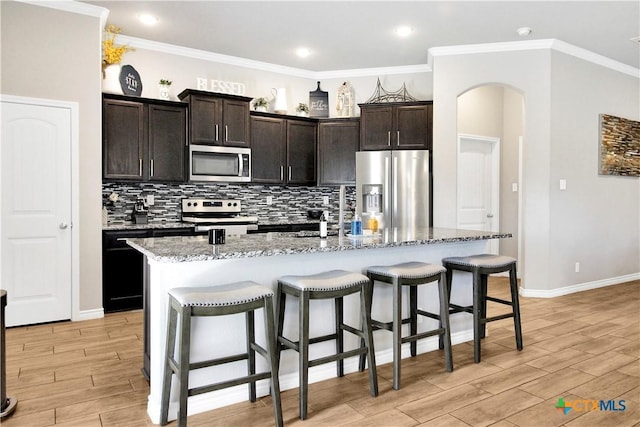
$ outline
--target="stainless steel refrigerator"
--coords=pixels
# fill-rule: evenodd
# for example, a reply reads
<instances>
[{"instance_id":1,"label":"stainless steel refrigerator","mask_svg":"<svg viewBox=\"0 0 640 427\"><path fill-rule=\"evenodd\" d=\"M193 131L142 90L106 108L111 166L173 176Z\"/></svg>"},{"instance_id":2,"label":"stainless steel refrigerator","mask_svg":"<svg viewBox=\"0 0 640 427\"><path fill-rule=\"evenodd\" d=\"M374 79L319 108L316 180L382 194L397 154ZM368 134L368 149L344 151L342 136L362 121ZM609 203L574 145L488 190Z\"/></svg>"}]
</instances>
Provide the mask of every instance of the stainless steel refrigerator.
<instances>
[{"instance_id":1,"label":"stainless steel refrigerator","mask_svg":"<svg viewBox=\"0 0 640 427\"><path fill-rule=\"evenodd\" d=\"M374 228L377 224L378 229L385 229L412 230L429 227L429 193L430 185L429 150L398 150L396 151L362 151L356 153L356 213L361 216L364 230Z\"/></svg>"}]
</instances>

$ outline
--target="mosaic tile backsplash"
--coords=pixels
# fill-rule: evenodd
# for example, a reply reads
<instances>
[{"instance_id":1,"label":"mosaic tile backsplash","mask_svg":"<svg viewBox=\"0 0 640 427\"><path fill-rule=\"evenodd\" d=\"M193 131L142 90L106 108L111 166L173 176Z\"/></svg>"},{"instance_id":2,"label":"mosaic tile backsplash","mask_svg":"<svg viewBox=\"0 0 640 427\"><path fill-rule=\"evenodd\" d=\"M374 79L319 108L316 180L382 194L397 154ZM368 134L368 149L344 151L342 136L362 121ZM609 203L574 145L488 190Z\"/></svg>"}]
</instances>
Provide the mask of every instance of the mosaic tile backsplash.
<instances>
[{"instance_id":1,"label":"mosaic tile backsplash","mask_svg":"<svg viewBox=\"0 0 640 427\"><path fill-rule=\"evenodd\" d=\"M137 199L153 195L154 205L149 207L149 223L168 222L181 222L181 199L197 197L221 199L237 199L242 202L242 215L258 216L260 223L293 223L308 222L307 211L311 209L329 210L330 222L338 223L339 203L339 187L317 187L249 185L245 184L202 184L198 183L178 184L144 183L102 183L103 202L109 213L109 224L123 224L129 221L133 206ZM349 208L353 209L355 201L355 187L346 187L345 196L347 208L344 213L349 212ZM113 191L119 196L115 203L108 202L108 197ZM328 196L329 206L323 206L323 196ZM267 206L267 196L272 196L272 204Z\"/></svg>"}]
</instances>

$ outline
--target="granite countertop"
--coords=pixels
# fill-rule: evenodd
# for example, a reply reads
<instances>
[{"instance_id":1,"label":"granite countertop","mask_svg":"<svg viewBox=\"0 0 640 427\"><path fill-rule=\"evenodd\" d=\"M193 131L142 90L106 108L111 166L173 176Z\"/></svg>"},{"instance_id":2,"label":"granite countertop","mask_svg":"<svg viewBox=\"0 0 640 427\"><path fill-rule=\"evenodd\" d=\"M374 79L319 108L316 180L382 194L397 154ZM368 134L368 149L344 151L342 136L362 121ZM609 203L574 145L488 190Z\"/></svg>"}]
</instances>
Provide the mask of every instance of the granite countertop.
<instances>
[{"instance_id":1,"label":"granite countertop","mask_svg":"<svg viewBox=\"0 0 640 427\"><path fill-rule=\"evenodd\" d=\"M159 262L168 263L281 255L368 249L471 241L513 237L509 233L437 228L407 231L387 232L379 235L356 237L345 236L334 233L325 239L321 239L312 232L251 234L239 236L228 235L224 245L209 245L207 236L144 238L127 239L127 243L151 259Z\"/></svg>"}]
</instances>

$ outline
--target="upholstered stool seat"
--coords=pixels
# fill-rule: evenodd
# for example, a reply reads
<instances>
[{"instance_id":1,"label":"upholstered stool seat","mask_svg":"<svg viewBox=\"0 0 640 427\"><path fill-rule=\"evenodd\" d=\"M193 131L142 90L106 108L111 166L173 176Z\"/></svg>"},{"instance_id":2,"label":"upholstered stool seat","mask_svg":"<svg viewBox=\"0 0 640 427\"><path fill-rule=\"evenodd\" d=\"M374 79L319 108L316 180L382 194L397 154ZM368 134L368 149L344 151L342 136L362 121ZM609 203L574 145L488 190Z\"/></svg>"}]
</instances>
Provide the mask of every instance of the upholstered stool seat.
<instances>
[{"instance_id":1,"label":"upholstered stool seat","mask_svg":"<svg viewBox=\"0 0 640 427\"><path fill-rule=\"evenodd\" d=\"M479 363L481 359L481 341L486 335L486 323L512 317L514 321L516 348L521 351L523 347L516 268L517 259L503 255L485 254L468 256L443 258L442 263L446 269L447 287L450 295L452 283L453 271L458 270L472 273L473 289L473 304L469 306L462 306L454 304L449 304L451 314L461 312L471 313L473 317L474 343L474 363ZM503 272L509 272L511 301L488 296L487 283L488 275ZM512 307L512 312L487 318L487 300Z\"/></svg>"},{"instance_id":2,"label":"upholstered stool seat","mask_svg":"<svg viewBox=\"0 0 640 427\"><path fill-rule=\"evenodd\" d=\"M188 396L195 395L247 383L249 384L249 400L253 402L256 398L256 381L269 378L276 426L283 426L277 364L273 301L273 291L254 282L244 281L225 285L206 287L187 287L175 288L168 291L169 297L167 343L164 365L161 405L161 425L167 425L170 393L172 377L174 373L180 385L178 420L178 426L186 426ZM246 312L246 352L201 362L190 363L190 345L191 319L198 316L218 316L234 314ZM247 360L248 375L242 377L207 385L192 388L188 386L189 371L202 368L234 362ZM254 311L258 309L263 309L266 343L266 349L255 342L255 322ZM256 352L265 358L269 366L269 372L256 373L255 358ZM178 338L178 351L176 352L176 334ZM180 316L180 329L176 328ZM215 338L215 332L210 335Z\"/></svg>"},{"instance_id":3,"label":"upholstered stool seat","mask_svg":"<svg viewBox=\"0 0 640 427\"><path fill-rule=\"evenodd\" d=\"M437 334L442 338L445 356L445 367L448 372L453 370L450 333L448 304L449 300L444 277L446 270L443 266L419 262L407 262L394 265L368 267L367 274L374 284L380 282L393 286L392 322L383 322L372 319L373 330L382 329L393 331L393 388L397 390L400 388L401 372L401 348L402 344L409 342L412 357L417 355L417 341ZM434 282L438 281L439 305L439 315L418 309L418 286ZM419 314L439 321L439 327L429 331L417 333L417 318ZM402 318L402 287L409 287L409 317ZM410 324L409 335L402 337L402 324ZM364 357L360 357L360 369L364 368Z\"/></svg>"},{"instance_id":4,"label":"upholstered stool seat","mask_svg":"<svg viewBox=\"0 0 640 427\"><path fill-rule=\"evenodd\" d=\"M366 355L369 363L369 372L370 392L372 396L378 396L378 387L370 315L371 282L365 275L342 270L334 270L311 275L295 275L283 276L278 279L277 300L277 331L278 361L282 350L291 349L298 352L299 360L299 417L303 420L307 418L308 384L308 368L331 362L337 362L337 376L344 376L344 359L353 356ZM317 337L309 337L310 300L320 300L323 299L334 299L335 313L335 333ZM299 308L298 341L292 341L283 335L287 295L299 298ZM343 297L356 293L360 293L360 304L361 330L343 323ZM309 361L309 345L334 340L336 344L336 354ZM364 346L348 351L344 351L344 331L352 333L364 340Z\"/></svg>"}]
</instances>

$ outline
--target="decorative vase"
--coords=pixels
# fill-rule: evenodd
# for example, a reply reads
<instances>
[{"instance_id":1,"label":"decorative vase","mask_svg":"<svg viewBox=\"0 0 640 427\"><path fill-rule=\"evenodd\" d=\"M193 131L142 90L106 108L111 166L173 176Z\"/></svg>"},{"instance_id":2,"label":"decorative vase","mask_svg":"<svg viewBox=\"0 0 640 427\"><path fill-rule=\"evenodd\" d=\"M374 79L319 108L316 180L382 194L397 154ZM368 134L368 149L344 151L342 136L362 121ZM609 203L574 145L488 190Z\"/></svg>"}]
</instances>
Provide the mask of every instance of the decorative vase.
<instances>
[{"instance_id":1,"label":"decorative vase","mask_svg":"<svg viewBox=\"0 0 640 427\"><path fill-rule=\"evenodd\" d=\"M275 99L274 106L274 112L280 114L287 114L286 90L285 88L273 88L272 93Z\"/></svg>"},{"instance_id":2,"label":"decorative vase","mask_svg":"<svg viewBox=\"0 0 640 427\"><path fill-rule=\"evenodd\" d=\"M169 100L171 99L170 89L170 85L160 84L158 85L159 91L159 95L160 99Z\"/></svg>"},{"instance_id":3,"label":"decorative vase","mask_svg":"<svg viewBox=\"0 0 640 427\"><path fill-rule=\"evenodd\" d=\"M120 83L121 64L111 64L103 68L103 74L102 91L106 93L123 94L122 89Z\"/></svg>"},{"instance_id":4,"label":"decorative vase","mask_svg":"<svg viewBox=\"0 0 640 427\"><path fill-rule=\"evenodd\" d=\"M267 112L267 107L263 106L257 106L253 108L255 109L254 110L258 112Z\"/></svg>"}]
</instances>

